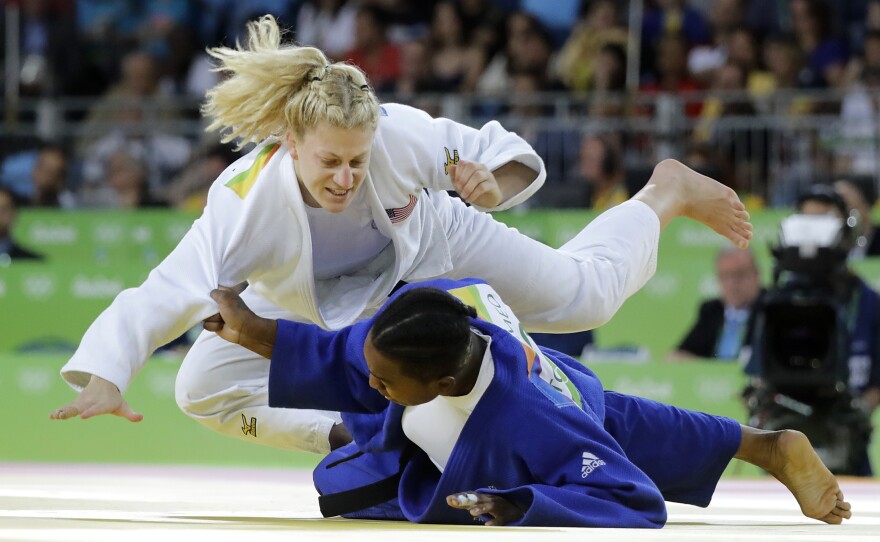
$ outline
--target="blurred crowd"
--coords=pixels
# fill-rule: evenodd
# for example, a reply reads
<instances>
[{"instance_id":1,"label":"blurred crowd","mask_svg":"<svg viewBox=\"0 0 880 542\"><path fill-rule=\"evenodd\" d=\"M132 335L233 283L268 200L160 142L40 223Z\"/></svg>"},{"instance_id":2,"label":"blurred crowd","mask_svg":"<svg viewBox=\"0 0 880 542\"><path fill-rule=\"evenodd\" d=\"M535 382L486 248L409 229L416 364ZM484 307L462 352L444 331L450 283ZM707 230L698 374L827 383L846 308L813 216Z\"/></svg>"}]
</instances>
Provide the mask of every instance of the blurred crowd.
<instances>
[{"instance_id":1,"label":"blurred crowd","mask_svg":"<svg viewBox=\"0 0 880 542\"><path fill-rule=\"evenodd\" d=\"M37 128L27 138L7 129L0 131L0 185L14 193L22 206L134 208L154 205L200 210L210 182L239 155L231 147L186 126L199 125L198 102L218 80L205 47L236 44L249 20L270 12L289 30L286 39L322 48L333 60L348 60L362 67L382 99L406 102L439 116L443 96L480 97L467 102L466 117L477 122L496 118L528 139L547 161L549 177L538 204L606 208L625 199L647 179L646 168L667 155L678 158L763 203L791 205L799 189L825 177L862 176L873 186L878 168L876 124L880 101L873 91L880 88L880 0L307 0L5 0L0 40L5 44L5 73L18 73L18 100L42 104L30 109L6 101L4 126L32 123ZM810 118L816 115L836 118L841 128L830 137L819 128L794 137L777 137L778 119ZM75 126L74 136L48 136L38 128L59 101L85 106L55 109L64 126ZM685 139L669 136L669 125L686 123ZM15 11L18 29L10 36L9 16ZM560 110L558 96L574 106ZM755 121L730 125L729 118Z\"/></svg>"}]
</instances>

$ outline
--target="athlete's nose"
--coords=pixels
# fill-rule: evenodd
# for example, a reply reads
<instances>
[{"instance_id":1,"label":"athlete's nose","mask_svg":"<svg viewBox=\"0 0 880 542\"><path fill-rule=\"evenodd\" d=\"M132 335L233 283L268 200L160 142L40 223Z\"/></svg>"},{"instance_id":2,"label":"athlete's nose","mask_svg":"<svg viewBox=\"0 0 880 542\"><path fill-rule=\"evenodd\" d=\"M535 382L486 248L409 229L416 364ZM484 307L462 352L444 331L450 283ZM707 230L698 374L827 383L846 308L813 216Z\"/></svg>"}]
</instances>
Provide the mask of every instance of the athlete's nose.
<instances>
[{"instance_id":1,"label":"athlete's nose","mask_svg":"<svg viewBox=\"0 0 880 542\"><path fill-rule=\"evenodd\" d=\"M376 390L381 392L383 387L384 387L381 382L375 376L371 375L370 374L368 381L370 387Z\"/></svg>"},{"instance_id":2,"label":"athlete's nose","mask_svg":"<svg viewBox=\"0 0 880 542\"><path fill-rule=\"evenodd\" d=\"M349 189L353 187L354 181L352 172L351 168L348 164L344 164L337 173L334 177L334 181L336 185L340 188L345 189Z\"/></svg>"}]
</instances>

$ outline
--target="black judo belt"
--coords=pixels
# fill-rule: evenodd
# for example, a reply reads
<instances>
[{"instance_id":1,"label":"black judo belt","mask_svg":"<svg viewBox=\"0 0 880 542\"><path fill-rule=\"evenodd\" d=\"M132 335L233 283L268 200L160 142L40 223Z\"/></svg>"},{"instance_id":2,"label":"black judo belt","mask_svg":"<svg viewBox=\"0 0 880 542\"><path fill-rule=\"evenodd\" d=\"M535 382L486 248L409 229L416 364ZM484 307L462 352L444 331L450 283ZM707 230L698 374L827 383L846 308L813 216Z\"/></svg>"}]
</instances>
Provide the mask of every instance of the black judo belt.
<instances>
[{"instance_id":1,"label":"black judo belt","mask_svg":"<svg viewBox=\"0 0 880 542\"><path fill-rule=\"evenodd\" d=\"M319 507L324 518L329 517L340 516L369 508L386 502L398 496L399 486L403 471L412 453L412 444L401 451L399 471L388 477L363 486L331 494L323 494L318 497ZM361 456L364 452L359 452L329 464L325 467L329 469Z\"/></svg>"}]
</instances>

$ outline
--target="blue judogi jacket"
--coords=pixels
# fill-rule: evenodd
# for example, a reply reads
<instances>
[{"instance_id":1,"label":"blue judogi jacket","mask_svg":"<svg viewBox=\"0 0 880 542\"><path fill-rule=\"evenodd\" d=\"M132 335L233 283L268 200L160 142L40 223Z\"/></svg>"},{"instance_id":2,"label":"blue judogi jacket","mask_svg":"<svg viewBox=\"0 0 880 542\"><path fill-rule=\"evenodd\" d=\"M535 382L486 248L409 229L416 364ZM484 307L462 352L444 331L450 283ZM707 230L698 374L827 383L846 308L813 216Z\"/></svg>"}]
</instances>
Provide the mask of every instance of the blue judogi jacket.
<instances>
[{"instance_id":1,"label":"blue judogi jacket","mask_svg":"<svg viewBox=\"0 0 880 542\"><path fill-rule=\"evenodd\" d=\"M397 500L404 517L417 523L474 524L469 512L447 506L445 496L464 491L500 494L525 512L518 525L660 528L667 519L663 493L647 474L632 462L606 426L605 393L597 376L574 359L550 350L539 351L516 335L520 330L503 328L480 319L472 319L472 327L492 338L490 348L496 374L467 421L442 474L423 451L417 448L402 470ZM269 378L269 405L275 407L309 408L340 411L361 452L378 454L411 446L402 429L401 418L405 407L389 401L368 385L369 374L363 351L372 318L338 331L324 331L316 325L279 321ZM721 438L730 454L705 469L699 461L671 477L668 498L705 506L726 463L739 443L738 423ZM443 279L403 288L430 286L448 291L483 284L477 280L455 281ZM671 488L689 475L702 480L707 474L711 482L707 487L694 492L689 488ZM629 415L650 426L642 404ZM683 425L675 422L664 440L680 438L674 432ZM628 432L626 423L615 423L621 434ZM662 447L663 442L652 442L640 448ZM699 439L713 441L713 435L701 433ZM687 457L677 456L673 460L687 463Z\"/></svg>"}]
</instances>

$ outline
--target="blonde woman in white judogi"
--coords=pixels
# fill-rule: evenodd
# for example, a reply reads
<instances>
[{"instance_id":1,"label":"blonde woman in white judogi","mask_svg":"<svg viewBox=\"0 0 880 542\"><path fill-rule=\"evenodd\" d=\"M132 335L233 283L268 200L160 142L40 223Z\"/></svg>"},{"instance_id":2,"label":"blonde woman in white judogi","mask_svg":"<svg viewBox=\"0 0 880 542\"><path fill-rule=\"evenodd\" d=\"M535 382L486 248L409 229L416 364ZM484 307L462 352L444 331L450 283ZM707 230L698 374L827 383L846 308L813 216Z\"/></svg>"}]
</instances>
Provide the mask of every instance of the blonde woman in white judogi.
<instances>
[{"instance_id":1,"label":"blonde woman in white judogi","mask_svg":"<svg viewBox=\"0 0 880 542\"><path fill-rule=\"evenodd\" d=\"M123 291L91 326L61 374L80 395L49 415L56 420L112 413L136 422L142 418L121 396L153 351L218 311L209 293L219 285L251 284L242 297L261 316L312 322L329 329L341 328L376 310L399 281L413 282L438 277L482 277L506 299L530 331L568 332L593 328L607 321L655 272L659 231L675 216L690 216L744 247L752 235L748 215L733 191L671 160L659 163L645 188L630 201L601 215L558 251L498 223L482 210L506 209L527 199L544 183L544 163L524 140L492 121L478 130L398 104L379 105L361 70L342 63L330 64L318 49L280 44L280 32L269 15L250 25L248 46L211 50L231 76L209 92L204 111L227 139L259 144L231 166L212 185L205 210L173 252L153 270L141 286ZM336 413L267 407L268 360L204 331L184 359L176 384L176 400L185 413L220 433L268 445L324 453L349 439ZM446 194L455 189L472 208Z\"/></svg>"}]
</instances>

